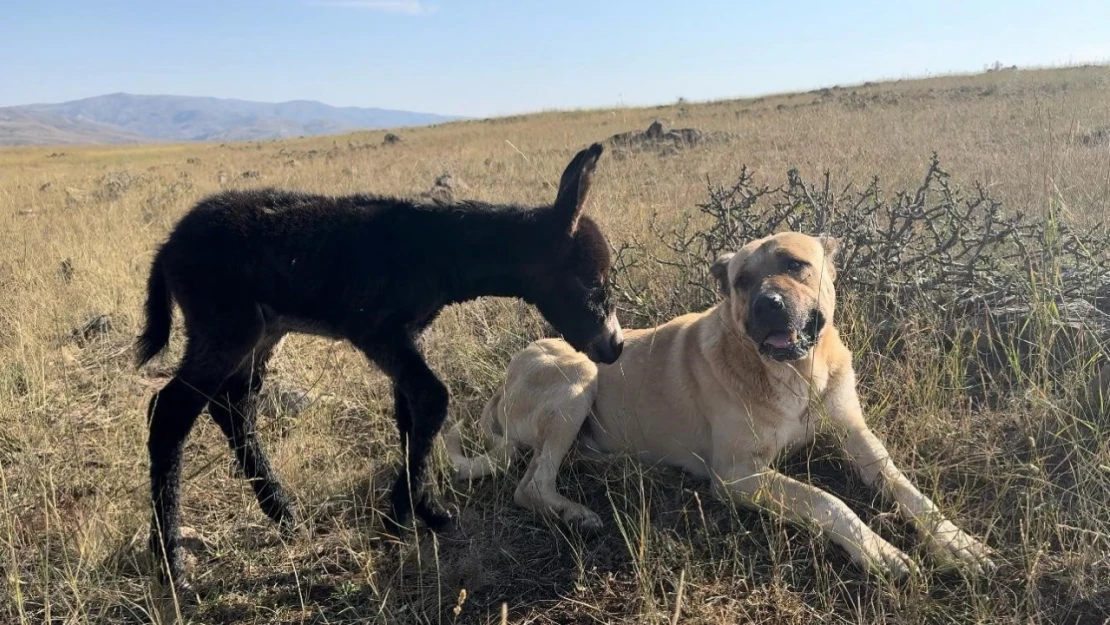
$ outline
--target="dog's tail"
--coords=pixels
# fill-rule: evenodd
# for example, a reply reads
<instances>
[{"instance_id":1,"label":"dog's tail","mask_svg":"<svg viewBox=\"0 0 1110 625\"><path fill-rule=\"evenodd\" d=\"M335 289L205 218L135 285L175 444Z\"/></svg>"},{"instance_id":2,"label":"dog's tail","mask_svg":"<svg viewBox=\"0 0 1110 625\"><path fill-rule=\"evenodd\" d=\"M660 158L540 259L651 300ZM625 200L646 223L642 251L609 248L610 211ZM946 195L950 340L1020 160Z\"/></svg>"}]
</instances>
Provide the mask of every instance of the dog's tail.
<instances>
[{"instance_id":1,"label":"dog's tail","mask_svg":"<svg viewBox=\"0 0 1110 625\"><path fill-rule=\"evenodd\" d=\"M169 341L172 321L172 295L166 280L161 252L158 252L153 261L147 283L147 298L145 304L146 325L142 334L138 339L136 346L138 366L142 366L165 348Z\"/></svg>"},{"instance_id":2,"label":"dog's tail","mask_svg":"<svg viewBox=\"0 0 1110 625\"><path fill-rule=\"evenodd\" d=\"M458 479L476 479L492 475L512 462L518 451L508 438L497 418L502 410L501 404L504 396L504 384L501 384L485 405L481 420L481 424L486 452L473 457L468 457L464 454L462 440L462 431L457 421L453 423L444 436L445 447Z\"/></svg>"}]
</instances>

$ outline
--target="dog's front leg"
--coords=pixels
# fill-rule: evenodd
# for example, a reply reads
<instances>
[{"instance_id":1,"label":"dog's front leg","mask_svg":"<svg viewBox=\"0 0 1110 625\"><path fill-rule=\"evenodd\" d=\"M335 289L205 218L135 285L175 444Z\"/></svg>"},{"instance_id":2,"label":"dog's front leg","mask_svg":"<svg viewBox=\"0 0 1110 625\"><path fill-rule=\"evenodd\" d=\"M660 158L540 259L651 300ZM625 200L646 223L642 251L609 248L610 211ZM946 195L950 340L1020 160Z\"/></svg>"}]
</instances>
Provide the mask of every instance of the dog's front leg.
<instances>
[{"instance_id":1,"label":"dog's front leg","mask_svg":"<svg viewBox=\"0 0 1110 625\"><path fill-rule=\"evenodd\" d=\"M814 526L831 540L846 550L852 559L864 568L888 577L899 578L908 576L916 567L909 557L874 532L840 499L815 487L795 480L772 469L752 470L736 467L717 475L713 482L720 494L745 507L767 510L797 524Z\"/></svg>"},{"instance_id":2,"label":"dog's front leg","mask_svg":"<svg viewBox=\"0 0 1110 625\"><path fill-rule=\"evenodd\" d=\"M946 518L932 501L920 492L897 467L883 444L866 425L852 379L848 379L831 388L825 402L828 415L839 431L846 452L864 481L878 488L897 503L900 511L923 535L930 553L947 567L965 566L976 575L994 568L988 548Z\"/></svg>"},{"instance_id":3,"label":"dog's front leg","mask_svg":"<svg viewBox=\"0 0 1110 625\"><path fill-rule=\"evenodd\" d=\"M974 573L979 574L994 568L989 549L973 537L948 520L933 502L919 491L895 465L885 447L867 427L847 432L844 447L855 464L860 475L869 484L877 484L882 491L896 502L902 515L912 522L923 535L929 552L947 567L956 567L962 564Z\"/></svg>"}]
</instances>

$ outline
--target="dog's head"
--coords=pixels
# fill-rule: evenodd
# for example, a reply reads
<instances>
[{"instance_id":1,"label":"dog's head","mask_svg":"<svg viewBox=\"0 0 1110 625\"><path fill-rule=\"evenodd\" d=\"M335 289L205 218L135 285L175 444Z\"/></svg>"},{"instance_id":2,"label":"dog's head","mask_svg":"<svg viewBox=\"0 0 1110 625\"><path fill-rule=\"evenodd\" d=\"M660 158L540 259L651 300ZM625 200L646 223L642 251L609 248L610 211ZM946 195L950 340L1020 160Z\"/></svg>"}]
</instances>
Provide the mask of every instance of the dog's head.
<instances>
[{"instance_id":1,"label":"dog's head","mask_svg":"<svg viewBox=\"0 0 1110 625\"><path fill-rule=\"evenodd\" d=\"M815 237L788 231L750 242L737 252L721 255L710 269L727 301L722 304L728 321L751 340L761 355L780 362L799 360L809 355L826 327L833 322L835 302L833 261L838 249L837 239L827 236Z\"/></svg>"}]
</instances>

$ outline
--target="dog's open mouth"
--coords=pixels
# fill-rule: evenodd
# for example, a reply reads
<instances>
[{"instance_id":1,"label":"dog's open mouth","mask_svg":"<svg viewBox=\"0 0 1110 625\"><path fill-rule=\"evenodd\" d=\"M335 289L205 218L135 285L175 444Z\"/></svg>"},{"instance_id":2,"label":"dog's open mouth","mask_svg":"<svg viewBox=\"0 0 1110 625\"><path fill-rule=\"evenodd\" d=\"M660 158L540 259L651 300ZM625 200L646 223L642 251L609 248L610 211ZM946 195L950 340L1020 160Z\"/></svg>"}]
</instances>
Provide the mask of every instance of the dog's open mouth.
<instances>
[{"instance_id":1,"label":"dog's open mouth","mask_svg":"<svg viewBox=\"0 0 1110 625\"><path fill-rule=\"evenodd\" d=\"M774 331L768 334L760 345L760 352L777 361L797 360L805 356L809 351L811 344L807 337L802 332L790 331Z\"/></svg>"},{"instance_id":2,"label":"dog's open mouth","mask_svg":"<svg viewBox=\"0 0 1110 625\"><path fill-rule=\"evenodd\" d=\"M814 310L802 331L792 330L777 330L769 332L764 338L759 347L760 353L768 356L777 361L789 361L804 358L810 351L816 343L817 337L824 324L822 314Z\"/></svg>"}]
</instances>

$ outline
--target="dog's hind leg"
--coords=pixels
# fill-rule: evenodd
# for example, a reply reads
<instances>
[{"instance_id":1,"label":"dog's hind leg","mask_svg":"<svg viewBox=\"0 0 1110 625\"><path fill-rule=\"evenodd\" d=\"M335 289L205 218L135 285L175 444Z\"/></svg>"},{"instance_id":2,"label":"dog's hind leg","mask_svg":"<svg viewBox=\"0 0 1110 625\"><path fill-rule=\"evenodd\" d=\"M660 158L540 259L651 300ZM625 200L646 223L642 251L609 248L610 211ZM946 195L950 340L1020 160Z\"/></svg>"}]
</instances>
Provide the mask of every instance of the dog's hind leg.
<instances>
[{"instance_id":1,"label":"dog's hind leg","mask_svg":"<svg viewBox=\"0 0 1110 625\"><path fill-rule=\"evenodd\" d=\"M566 523L592 529L601 527L602 523L600 517L584 505L573 502L560 494L556 486L556 478L563 460L578 437L582 427L589 415L596 392L597 381L594 377L566 387L564 396L557 402L540 402L536 408L546 412L539 424L540 440L527 472L515 491L514 500L518 505L532 509L541 514L558 518Z\"/></svg>"},{"instance_id":2,"label":"dog's hind leg","mask_svg":"<svg viewBox=\"0 0 1110 625\"><path fill-rule=\"evenodd\" d=\"M472 480L489 476L504 468L515 459L519 451L514 442L510 440L507 434L507 416L503 402L505 385L501 384L485 405L481 421L483 440L486 452L472 457L467 457L463 451L463 435L459 425L456 421L444 435L444 443L454 470L456 480Z\"/></svg>"}]
</instances>

